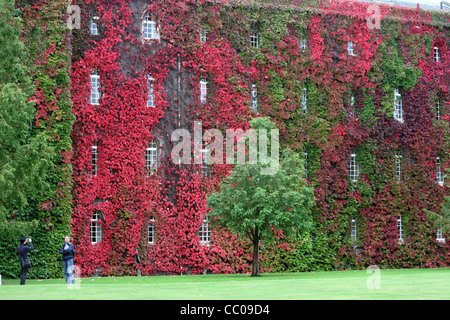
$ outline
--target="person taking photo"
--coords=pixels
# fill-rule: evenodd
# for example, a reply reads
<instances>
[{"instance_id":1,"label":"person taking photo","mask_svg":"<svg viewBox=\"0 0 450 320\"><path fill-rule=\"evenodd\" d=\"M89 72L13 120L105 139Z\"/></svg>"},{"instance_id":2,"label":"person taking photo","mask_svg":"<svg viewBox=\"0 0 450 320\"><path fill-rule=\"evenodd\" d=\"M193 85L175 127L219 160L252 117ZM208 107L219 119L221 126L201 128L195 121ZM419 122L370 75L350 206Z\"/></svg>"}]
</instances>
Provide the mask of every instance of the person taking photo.
<instances>
[{"instance_id":1,"label":"person taking photo","mask_svg":"<svg viewBox=\"0 0 450 320\"><path fill-rule=\"evenodd\" d=\"M31 238L20 237L20 243L18 247L18 250L21 268L20 285L25 285L26 277L29 270L32 266L30 261L28 257L28 252L34 249ZM29 245L26 244L28 243Z\"/></svg>"}]
</instances>

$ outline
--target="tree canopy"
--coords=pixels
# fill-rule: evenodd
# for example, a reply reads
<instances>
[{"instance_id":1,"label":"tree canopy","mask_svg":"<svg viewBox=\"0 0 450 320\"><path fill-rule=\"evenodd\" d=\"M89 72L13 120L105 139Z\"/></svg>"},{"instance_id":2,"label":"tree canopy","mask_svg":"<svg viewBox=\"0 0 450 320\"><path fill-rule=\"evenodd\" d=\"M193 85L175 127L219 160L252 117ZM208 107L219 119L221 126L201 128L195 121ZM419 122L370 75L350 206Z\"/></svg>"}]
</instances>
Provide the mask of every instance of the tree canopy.
<instances>
[{"instance_id":1,"label":"tree canopy","mask_svg":"<svg viewBox=\"0 0 450 320\"><path fill-rule=\"evenodd\" d=\"M290 150L286 149L282 153L277 173L273 174L264 174L263 169L271 164L262 164L259 160L257 164L236 164L234 168L221 184L218 192L212 194L208 199L208 206L212 209L210 213L210 219L212 223L227 228L232 232L248 238L253 243L253 261L252 276L259 276L258 248L260 240L271 241L276 240L280 233L286 235L308 229L311 225L310 211L313 203L313 188L306 183L303 161L300 156ZM256 130L259 137L260 129L272 130L276 126L266 118L258 118L251 122L252 127Z\"/></svg>"}]
</instances>

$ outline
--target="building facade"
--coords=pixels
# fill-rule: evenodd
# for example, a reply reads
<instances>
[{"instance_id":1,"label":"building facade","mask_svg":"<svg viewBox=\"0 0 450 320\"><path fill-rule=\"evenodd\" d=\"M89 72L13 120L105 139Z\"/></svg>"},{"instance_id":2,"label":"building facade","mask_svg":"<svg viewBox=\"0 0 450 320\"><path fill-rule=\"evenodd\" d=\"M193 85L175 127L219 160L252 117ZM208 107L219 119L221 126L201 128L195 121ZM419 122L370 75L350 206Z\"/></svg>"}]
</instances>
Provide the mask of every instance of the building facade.
<instances>
[{"instance_id":1,"label":"building facade","mask_svg":"<svg viewBox=\"0 0 450 320\"><path fill-rule=\"evenodd\" d=\"M201 122L203 130L248 129L251 117L268 116L278 125L281 145L305 156L308 182L315 187L314 230L275 245L262 244L261 268L268 271L298 271L327 270L374 265L385 267L443 266L449 263L448 240L427 219L426 210L438 212L448 189L443 172L449 165L450 136L449 67L449 22L443 13L356 2L332 3L322 8L307 1L297 5L259 1L253 3L197 1L85 1L78 2L81 9L81 28L72 30L71 91L75 121L71 135L73 143L73 207L71 228L77 250L76 261L84 275L120 275L217 272L246 272L250 270L251 253L246 243L225 230L214 230L208 225L206 199L232 167L228 164L209 166L204 161L181 165L172 161L172 152L177 142L172 135L176 129L185 129L194 134L194 121Z\"/></svg>"}]
</instances>

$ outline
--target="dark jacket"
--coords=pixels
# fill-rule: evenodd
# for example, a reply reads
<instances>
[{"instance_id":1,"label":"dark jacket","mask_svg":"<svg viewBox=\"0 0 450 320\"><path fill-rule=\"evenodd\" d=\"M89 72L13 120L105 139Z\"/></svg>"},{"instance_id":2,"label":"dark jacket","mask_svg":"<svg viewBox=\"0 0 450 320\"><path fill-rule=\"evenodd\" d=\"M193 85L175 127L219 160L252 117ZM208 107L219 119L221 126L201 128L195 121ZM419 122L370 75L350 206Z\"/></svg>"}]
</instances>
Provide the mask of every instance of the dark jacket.
<instances>
[{"instance_id":1,"label":"dark jacket","mask_svg":"<svg viewBox=\"0 0 450 320\"><path fill-rule=\"evenodd\" d=\"M21 267L23 267L24 263L27 262L29 263L28 252L33 249L34 249L33 244L34 243L30 242L30 246L24 245L25 244L20 244L18 247L18 251L20 259Z\"/></svg>"},{"instance_id":2,"label":"dark jacket","mask_svg":"<svg viewBox=\"0 0 450 320\"><path fill-rule=\"evenodd\" d=\"M74 258L74 247L72 243L64 243L59 251L60 255L61 253L62 255L63 260L69 260ZM65 247L67 244L68 248L66 250Z\"/></svg>"}]
</instances>

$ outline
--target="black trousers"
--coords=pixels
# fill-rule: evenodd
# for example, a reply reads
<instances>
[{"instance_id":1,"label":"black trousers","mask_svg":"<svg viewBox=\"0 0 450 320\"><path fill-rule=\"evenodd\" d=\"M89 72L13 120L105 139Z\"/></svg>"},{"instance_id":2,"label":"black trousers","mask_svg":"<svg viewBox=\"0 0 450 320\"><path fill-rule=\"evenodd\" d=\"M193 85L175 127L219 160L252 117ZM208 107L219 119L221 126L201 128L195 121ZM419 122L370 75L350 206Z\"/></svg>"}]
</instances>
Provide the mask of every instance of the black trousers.
<instances>
[{"instance_id":1,"label":"black trousers","mask_svg":"<svg viewBox=\"0 0 450 320\"><path fill-rule=\"evenodd\" d=\"M25 285L25 284L27 273L29 269L27 268L22 268L22 272L20 278L20 285Z\"/></svg>"}]
</instances>

